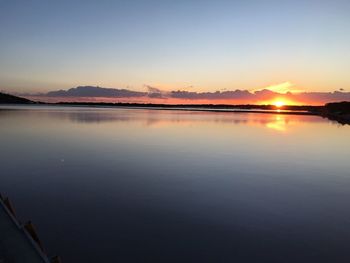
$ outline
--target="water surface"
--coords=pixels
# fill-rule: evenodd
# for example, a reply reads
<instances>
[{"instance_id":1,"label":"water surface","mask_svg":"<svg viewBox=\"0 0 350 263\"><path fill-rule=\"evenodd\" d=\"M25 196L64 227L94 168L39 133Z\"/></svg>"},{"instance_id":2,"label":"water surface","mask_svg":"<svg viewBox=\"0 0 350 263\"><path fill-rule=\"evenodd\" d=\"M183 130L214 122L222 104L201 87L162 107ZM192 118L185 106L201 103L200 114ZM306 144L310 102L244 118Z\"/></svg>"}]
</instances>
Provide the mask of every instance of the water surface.
<instances>
[{"instance_id":1,"label":"water surface","mask_svg":"<svg viewBox=\"0 0 350 263\"><path fill-rule=\"evenodd\" d=\"M272 114L200 112L134 109L86 108L81 107L3 106L0 110L0 158L1 162L0 191L10 197L21 220L33 220L49 254L58 253L65 263L86 262L350 262L350 205L350 126L344 126L316 116L300 116Z\"/></svg>"}]
</instances>

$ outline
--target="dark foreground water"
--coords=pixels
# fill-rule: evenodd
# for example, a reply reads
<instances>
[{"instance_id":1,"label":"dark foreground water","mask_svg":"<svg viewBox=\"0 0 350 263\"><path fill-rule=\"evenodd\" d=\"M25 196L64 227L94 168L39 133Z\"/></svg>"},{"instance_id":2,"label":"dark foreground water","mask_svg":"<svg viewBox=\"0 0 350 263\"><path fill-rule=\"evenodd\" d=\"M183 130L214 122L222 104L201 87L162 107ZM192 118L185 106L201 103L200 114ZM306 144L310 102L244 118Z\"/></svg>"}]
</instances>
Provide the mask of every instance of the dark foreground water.
<instances>
[{"instance_id":1,"label":"dark foreground water","mask_svg":"<svg viewBox=\"0 0 350 263\"><path fill-rule=\"evenodd\" d=\"M350 262L350 126L341 126L319 117L244 113L218 113L120 109L100 109L57 107L1 107L0 112L0 191L11 198L21 220L33 220L48 252L62 257L64 263L93 262L306 262Z\"/></svg>"}]
</instances>

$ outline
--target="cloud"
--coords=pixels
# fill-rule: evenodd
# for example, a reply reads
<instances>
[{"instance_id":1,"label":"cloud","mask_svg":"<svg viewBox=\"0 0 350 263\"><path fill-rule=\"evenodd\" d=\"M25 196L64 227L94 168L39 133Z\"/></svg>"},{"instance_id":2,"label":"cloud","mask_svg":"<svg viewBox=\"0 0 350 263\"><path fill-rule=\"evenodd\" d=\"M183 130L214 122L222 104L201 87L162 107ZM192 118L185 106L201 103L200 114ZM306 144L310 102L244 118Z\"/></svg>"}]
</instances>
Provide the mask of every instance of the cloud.
<instances>
[{"instance_id":1,"label":"cloud","mask_svg":"<svg viewBox=\"0 0 350 263\"><path fill-rule=\"evenodd\" d=\"M264 90L255 91L254 93L254 97L258 99L259 100L268 100L276 96L277 94L280 95L281 93L276 92L266 89L262 89Z\"/></svg>"},{"instance_id":2,"label":"cloud","mask_svg":"<svg viewBox=\"0 0 350 263\"><path fill-rule=\"evenodd\" d=\"M243 90L228 90L209 92L197 92L185 90L168 91L164 91L158 88L148 85L143 86L147 88L147 92L135 91L128 89L120 89L106 88L91 86L81 86L67 90L52 91L45 94L35 94L23 96L30 99L49 101L95 101L93 102L103 101L114 102L112 101L135 102L147 102L161 103L167 100L167 103L198 103L253 104L264 104L273 103L276 99L281 100L285 100L287 103L319 105L329 102L344 101L350 101L350 92L341 91L327 92L277 92L269 89L265 89L253 91ZM284 84L273 85L279 89L291 86L287 82Z\"/></svg>"},{"instance_id":3,"label":"cloud","mask_svg":"<svg viewBox=\"0 0 350 263\"><path fill-rule=\"evenodd\" d=\"M257 89L253 91L256 92L254 91L268 90L273 91L279 93L286 93L291 92L296 93L305 92L304 90L295 88L295 85L292 83L288 81L285 82L276 84L273 84L263 88L264 89Z\"/></svg>"},{"instance_id":4,"label":"cloud","mask_svg":"<svg viewBox=\"0 0 350 263\"><path fill-rule=\"evenodd\" d=\"M291 88L295 85L293 84L288 81L287 82L271 85L267 87L263 88L265 89L269 89L268 90L280 93L285 93L290 91L292 90Z\"/></svg>"},{"instance_id":5,"label":"cloud","mask_svg":"<svg viewBox=\"0 0 350 263\"><path fill-rule=\"evenodd\" d=\"M113 97L117 98L138 97L142 97L146 95L148 93L143 92L133 91L126 89L122 89L104 88L92 86L79 86L79 87L68 89L70 90L61 90L48 92L47 94L44 94L44 96L51 97Z\"/></svg>"},{"instance_id":6,"label":"cloud","mask_svg":"<svg viewBox=\"0 0 350 263\"><path fill-rule=\"evenodd\" d=\"M161 90L155 87L148 85L144 84L146 85L143 86L147 88L149 93L161 93Z\"/></svg>"},{"instance_id":7,"label":"cloud","mask_svg":"<svg viewBox=\"0 0 350 263\"><path fill-rule=\"evenodd\" d=\"M294 94L289 94L290 97L294 98L295 101L303 101L309 103L316 102L325 103L329 102L346 101L350 101L350 92L345 92L336 91L332 92L306 92Z\"/></svg>"},{"instance_id":8,"label":"cloud","mask_svg":"<svg viewBox=\"0 0 350 263\"><path fill-rule=\"evenodd\" d=\"M197 99L206 100L234 100L251 99L253 95L253 94L246 90L225 91L221 92L222 91L210 92L194 92L184 91L177 90L179 91L171 91L170 93L170 97L175 98L182 99L186 99L199 100Z\"/></svg>"},{"instance_id":9,"label":"cloud","mask_svg":"<svg viewBox=\"0 0 350 263\"><path fill-rule=\"evenodd\" d=\"M153 98L166 98L165 93L165 92L155 87L148 85L145 84L144 87L146 87L148 90L148 97Z\"/></svg>"}]
</instances>

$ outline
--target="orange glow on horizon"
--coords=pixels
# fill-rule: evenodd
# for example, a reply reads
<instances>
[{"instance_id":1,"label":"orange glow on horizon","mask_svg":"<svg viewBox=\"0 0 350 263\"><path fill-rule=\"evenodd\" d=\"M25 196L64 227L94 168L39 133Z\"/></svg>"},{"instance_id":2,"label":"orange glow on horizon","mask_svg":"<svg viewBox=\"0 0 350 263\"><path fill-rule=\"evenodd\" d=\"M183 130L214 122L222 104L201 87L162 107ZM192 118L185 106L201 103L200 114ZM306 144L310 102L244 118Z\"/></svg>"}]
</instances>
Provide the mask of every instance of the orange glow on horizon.
<instances>
[{"instance_id":1,"label":"orange glow on horizon","mask_svg":"<svg viewBox=\"0 0 350 263\"><path fill-rule=\"evenodd\" d=\"M323 105L328 101L293 100L285 97L280 96L273 98L267 98L263 100L251 100L239 99L235 100L225 99L215 99L211 100L207 99L189 99L167 98L162 99L145 97L127 98L119 98L97 97L56 97L34 96L22 96L35 101L47 102L51 103L62 102L75 102L116 103L120 102L123 103L144 103L167 104L215 104L236 105L245 104L266 105L272 105L278 108L283 108L284 106L295 105Z\"/></svg>"},{"instance_id":2,"label":"orange glow on horizon","mask_svg":"<svg viewBox=\"0 0 350 263\"><path fill-rule=\"evenodd\" d=\"M275 102L274 101L274 105L278 108L280 108L284 106L285 104L285 102L280 100Z\"/></svg>"},{"instance_id":3,"label":"orange glow on horizon","mask_svg":"<svg viewBox=\"0 0 350 263\"><path fill-rule=\"evenodd\" d=\"M263 105L272 105L276 107L277 108L283 108L285 106L290 106L294 105L298 106L299 105L303 105L301 104L303 103L299 102L288 100L284 98L276 98L271 100L265 101L256 102L258 103L256 104Z\"/></svg>"}]
</instances>

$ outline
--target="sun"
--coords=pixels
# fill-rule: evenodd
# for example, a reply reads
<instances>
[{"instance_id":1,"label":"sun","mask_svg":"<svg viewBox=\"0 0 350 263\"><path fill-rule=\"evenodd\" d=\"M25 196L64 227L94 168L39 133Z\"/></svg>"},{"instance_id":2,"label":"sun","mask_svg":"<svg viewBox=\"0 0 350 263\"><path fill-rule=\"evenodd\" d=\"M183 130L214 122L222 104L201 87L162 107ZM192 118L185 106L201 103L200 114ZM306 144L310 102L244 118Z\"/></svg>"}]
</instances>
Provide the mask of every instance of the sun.
<instances>
[{"instance_id":1,"label":"sun","mask_svg":"<svg viewBox=\"0 0 350 263\"><path fill-rule=\"evenodd\" d=\"M285 102L283 101L277 101L273 103L275 104L274 105L278 108L280 108L284 106L285 104Z\"/></svg>"}]
</instances>

